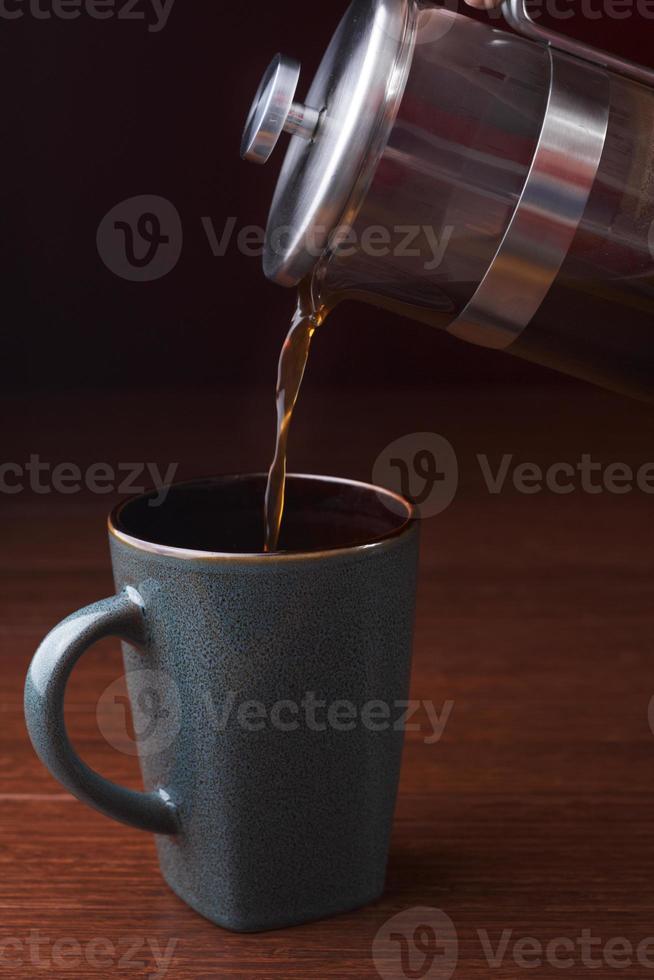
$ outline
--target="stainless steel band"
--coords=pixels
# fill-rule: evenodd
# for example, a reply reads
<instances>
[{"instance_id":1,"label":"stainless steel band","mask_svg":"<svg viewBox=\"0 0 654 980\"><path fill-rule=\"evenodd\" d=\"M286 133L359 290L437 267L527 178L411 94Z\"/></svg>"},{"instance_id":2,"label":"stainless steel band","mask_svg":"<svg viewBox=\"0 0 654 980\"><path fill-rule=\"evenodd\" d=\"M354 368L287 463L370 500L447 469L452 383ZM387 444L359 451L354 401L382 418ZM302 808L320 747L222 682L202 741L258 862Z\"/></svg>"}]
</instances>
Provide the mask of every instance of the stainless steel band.
<instances>
[{"instance_id":1,"label":"stainless steel band","mask_svg":"<svg viewBox=\"0 0 654 980\"><path fill-rule=\"evenodd\" d=\"M551 77L547 109L531 169L516 210L493 262L473 297L457 319L448 327L448 331L458 337L485 347L504 349L512 344L533 319L557 277L577 231L599 168L608 128L610 101L610 78L604 67L578 60L550 47Z\"/></svg>"}]
</instances>

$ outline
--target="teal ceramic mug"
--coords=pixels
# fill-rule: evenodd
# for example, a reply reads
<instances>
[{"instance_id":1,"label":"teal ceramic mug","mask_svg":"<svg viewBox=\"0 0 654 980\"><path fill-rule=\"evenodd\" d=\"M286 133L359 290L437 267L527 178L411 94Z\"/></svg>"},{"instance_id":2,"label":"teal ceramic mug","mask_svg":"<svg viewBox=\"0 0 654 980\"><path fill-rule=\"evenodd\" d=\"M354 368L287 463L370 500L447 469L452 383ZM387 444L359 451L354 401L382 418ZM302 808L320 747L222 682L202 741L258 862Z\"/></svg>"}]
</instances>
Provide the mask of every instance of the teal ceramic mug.
<instances>
[{"instance_id":1,"label":"teal ceramic mug","mask_svg":"<svg viewBox=\"0 0 654 980\"><path fill-rule=\"evenodd\" d=\"M264 476L221 478L172 487L161 504L154 494L132 499L115 510L108 526L117 594L71 616L51 632L34 656L26 681L25 713L31 739L45 766L79 799L115 819L156 834L161 870L172 889L193 908L217 924L238 931L256 931L287 926L355 908L376 899L383 889L404 735L394 722L393 706L408 699L418 550L418 525L410 505L390 492L362 484L319 477L292 476L288 479L285 522L280 554L262 555ZM74 664L93 643L108 635L122 639L127 683L133 713L146 792L136 792L111 783L89 768L72 749L64 724L64 695Z\"/></svg>"}]
</instances>

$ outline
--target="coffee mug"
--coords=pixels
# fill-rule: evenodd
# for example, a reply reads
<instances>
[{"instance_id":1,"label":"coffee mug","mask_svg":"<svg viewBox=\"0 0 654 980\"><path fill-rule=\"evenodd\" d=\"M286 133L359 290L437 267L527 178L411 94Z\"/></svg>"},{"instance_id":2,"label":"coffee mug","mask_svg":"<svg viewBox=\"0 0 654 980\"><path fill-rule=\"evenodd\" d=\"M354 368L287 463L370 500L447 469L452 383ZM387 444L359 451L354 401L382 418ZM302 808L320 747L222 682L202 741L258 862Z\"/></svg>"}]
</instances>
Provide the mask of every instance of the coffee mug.
<instances>
[{"instance_id":1,"label":"coffee mug","mask_svg":"<svg viewBox=\"0 0 654 980\"><path fill-rule=\"evenodd\" d=\"M163 498L153 493L126 501L113 512L108 525L117 594L73 614L50 633L34 656L26 681L25 710L28 729L37 753L53 775L79 799L114 819L155 834L162 875L178 896L209 920L234 931L260 931L309 921L365 905L382 894L404 737L388 709L408 699L418 550L418 525L411 505L385 489L325 477L289 476L280 553L262 554L265 476L221 477L172 487ZM145 793L122 788L89 769L70 745L63 718L66 684L76 661L95 642L108 636L121 638Z\"/></svg>"}]
</instances>

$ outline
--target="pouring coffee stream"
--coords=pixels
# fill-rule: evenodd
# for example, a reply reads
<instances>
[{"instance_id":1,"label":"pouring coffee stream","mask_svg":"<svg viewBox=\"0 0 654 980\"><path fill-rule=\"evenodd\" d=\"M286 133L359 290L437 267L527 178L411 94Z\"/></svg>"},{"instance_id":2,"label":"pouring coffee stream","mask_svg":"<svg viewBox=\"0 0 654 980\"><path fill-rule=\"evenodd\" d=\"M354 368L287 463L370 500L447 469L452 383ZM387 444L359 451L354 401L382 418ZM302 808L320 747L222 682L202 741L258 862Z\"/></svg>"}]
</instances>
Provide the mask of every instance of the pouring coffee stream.
<instances>
[{"instance_id":1,"label":"pouring coffee stream","mask_svg":"<svg viewBox=\"0 0 654 980\"><path fill-rule=\"evenodd\" d=\"M265 535L264 552L270 553L278 550L285 500L286 467L288 442L293 415L306 369L313 337L317 328L322 325L329 314L331 308L328 304L316 303L312 293L312 282L308 280L301 284L298 293L298 305L280 355L276 395L277 415L277 427L275 451L268 477L265 500Z\"/></svg>"}]
</instances>

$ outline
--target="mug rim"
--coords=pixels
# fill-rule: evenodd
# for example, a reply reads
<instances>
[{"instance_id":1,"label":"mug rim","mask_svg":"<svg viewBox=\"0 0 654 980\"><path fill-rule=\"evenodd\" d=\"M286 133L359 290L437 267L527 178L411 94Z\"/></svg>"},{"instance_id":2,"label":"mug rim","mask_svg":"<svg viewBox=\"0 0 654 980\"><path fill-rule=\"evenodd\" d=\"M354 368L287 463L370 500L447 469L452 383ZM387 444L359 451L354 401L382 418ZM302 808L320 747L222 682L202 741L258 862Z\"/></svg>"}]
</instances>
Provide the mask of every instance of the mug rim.
<instances>
[{"instance_id":1,"label":"mug rim","mask_svg":"<svg viewBox=\"0 0 654 980\"><path fill-rule=\"evenodd\" d=\"M324 560L332 557L370 553L380 551L409 533L416 527L418 519L418 509L407 499L391 490L361 481L332 476L298 473L288 473L287 479L304 480L356 488L371 491L379 497L386 498L404 511L405 517L400 525L387 533L360 544L338 548L307 551L279 552L268 553L264 552L212 552L154 543L129 534L118 527L122 511L131 504L152 495L155 491L151 490L128 498L114 507L108 518L108 529L110 537L135 550L151 555L188 561L214 563L265 564L299 561ZM195 479L172 484L165 488L168 492L210 483L259 479L267 479L267 473L251 473L247 474L225 474L213 477Z\"/></svg>"}]
</instances>

